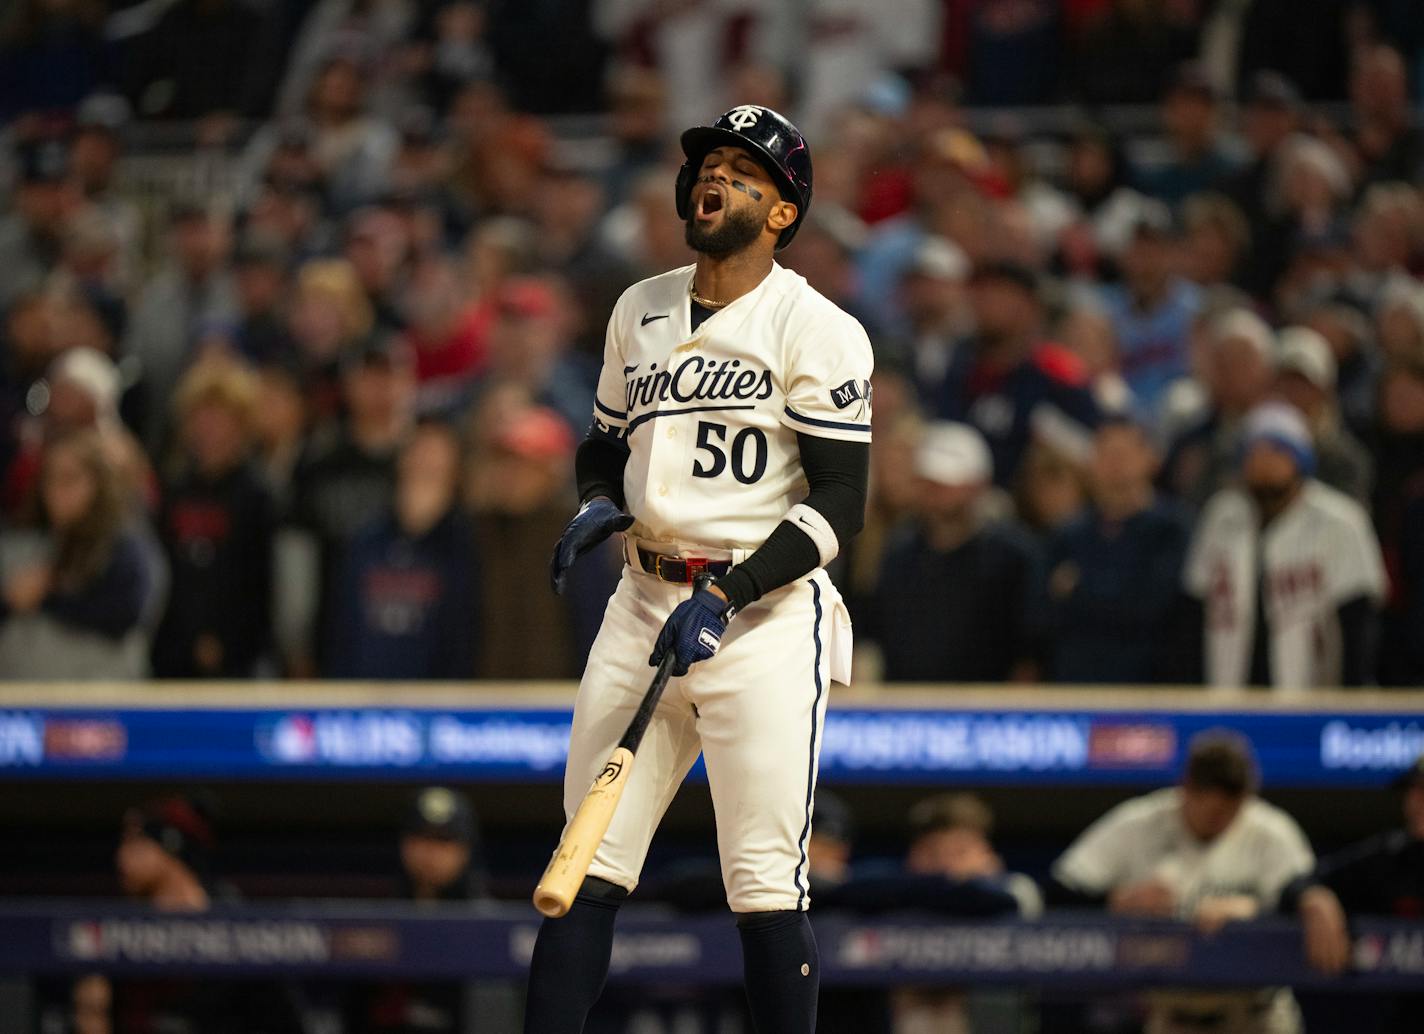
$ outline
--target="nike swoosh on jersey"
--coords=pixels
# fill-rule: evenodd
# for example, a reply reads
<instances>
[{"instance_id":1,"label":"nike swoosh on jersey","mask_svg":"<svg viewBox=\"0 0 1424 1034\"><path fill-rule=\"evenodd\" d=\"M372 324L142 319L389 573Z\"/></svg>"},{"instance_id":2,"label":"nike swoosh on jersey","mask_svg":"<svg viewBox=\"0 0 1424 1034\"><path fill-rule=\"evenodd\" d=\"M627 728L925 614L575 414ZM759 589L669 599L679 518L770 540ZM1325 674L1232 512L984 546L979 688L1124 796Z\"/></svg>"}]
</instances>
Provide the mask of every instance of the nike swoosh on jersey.
<instances>
[{"instance_id":1,"label":"nike swoosh on jersey","mask_svg":"<svg viewBox=\"0 0 1424 1034\"><path fill-rule=\"evenodd\" d=\"M641 325L645 326L651 322L662 319L668 318L669 314L652 315L645 313L641 319Z\"/></svg>"}]
</instances>

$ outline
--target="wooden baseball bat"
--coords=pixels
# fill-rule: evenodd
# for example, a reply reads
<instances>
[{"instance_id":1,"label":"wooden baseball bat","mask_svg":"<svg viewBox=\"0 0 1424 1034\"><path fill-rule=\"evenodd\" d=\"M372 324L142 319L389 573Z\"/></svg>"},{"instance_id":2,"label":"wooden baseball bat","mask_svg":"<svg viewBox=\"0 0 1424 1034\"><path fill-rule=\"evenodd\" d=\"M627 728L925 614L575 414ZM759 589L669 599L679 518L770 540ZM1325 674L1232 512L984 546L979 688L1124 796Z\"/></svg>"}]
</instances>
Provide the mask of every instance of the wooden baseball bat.
<instances>
[{"instance_id":1,"label":"wooden baseball bat","mask_svg":"<svg viewBox=\"0 0 1424 1034\"><path fill-rule=\"evenodd\" d=\"M670 677L675 658L674 650L668 649L660 661L655 674L624 734L577 809L533 894L533 903L538 911L551 918L558 918L567 913L581 887L593 858L606 832L629 779L637 750ZM698 590L711 583L711 577L703 574L693 583Z\"/></svg>"}]
</instances>

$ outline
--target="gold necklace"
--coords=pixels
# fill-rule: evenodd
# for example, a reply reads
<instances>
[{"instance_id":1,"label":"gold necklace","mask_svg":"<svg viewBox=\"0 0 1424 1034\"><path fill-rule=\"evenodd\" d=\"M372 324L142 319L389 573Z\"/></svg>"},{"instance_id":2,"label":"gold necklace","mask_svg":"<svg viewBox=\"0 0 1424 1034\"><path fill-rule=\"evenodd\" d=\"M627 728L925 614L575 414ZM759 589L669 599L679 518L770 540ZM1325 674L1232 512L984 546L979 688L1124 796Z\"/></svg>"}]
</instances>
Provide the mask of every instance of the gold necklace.
<instances>
[{"instance_id":1,"label":"gold necklace","mask_svg":"<svg viewBox=\"0 0 1424 1034\"><path fill-rule=\"evenodd\" d=\"M706 299L699 295L695 289L695 279L690 281L688 289L690 298L697 304L705 308L715 310L726 306L728 302L718 302Z\"/></svg>"}]
</instances>

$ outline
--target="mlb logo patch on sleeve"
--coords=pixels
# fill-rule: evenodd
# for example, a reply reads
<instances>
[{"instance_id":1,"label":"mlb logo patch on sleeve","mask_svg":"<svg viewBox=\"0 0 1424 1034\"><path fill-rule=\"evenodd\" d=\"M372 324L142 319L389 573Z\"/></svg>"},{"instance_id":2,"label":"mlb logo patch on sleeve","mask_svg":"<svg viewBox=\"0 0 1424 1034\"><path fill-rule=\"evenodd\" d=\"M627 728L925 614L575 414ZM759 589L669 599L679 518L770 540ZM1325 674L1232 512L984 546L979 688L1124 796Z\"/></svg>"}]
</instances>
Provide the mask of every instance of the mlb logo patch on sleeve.
<instances>
[{"instance_id":1,"label":"mlb logo patch on sleeve","mask_svg":"<svg viewBox=\"0 0 1424 1034\"><path fill-rule=\"evenodd\" d=\"M858 382L854 380L849 380L843 384L830 390L831 401L837 409L843 409L857 401L870 401L872 390L871 385L868 380Z\"/></svg>"}]
</instances>

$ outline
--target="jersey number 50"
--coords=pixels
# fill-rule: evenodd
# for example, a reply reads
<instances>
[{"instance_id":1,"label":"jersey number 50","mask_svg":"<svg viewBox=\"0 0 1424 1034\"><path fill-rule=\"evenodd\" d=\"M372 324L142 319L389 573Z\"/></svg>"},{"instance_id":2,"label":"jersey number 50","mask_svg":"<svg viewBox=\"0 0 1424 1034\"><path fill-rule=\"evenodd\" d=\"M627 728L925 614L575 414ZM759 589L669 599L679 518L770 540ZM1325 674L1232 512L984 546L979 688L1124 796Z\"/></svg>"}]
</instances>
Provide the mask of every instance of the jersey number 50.
<instances>
[{"instance_id":1,"label":"jersey number 50","mask_svg":"<svg viewBox=\"0 0 1424 1034\"><path fill-rule=\"evenodd\" d=\"M737 432L732 441L730 451L731 472L737 481L744 484L754 484L765 474L768 458L768 443L763 431L755 427L746 427ZM726 441L728 428L723 424L707 421L699 421L696 448L710 452L710 461L704 463L704 458L699 456L694 460L693 477L716 478L728 467L728 455L723 446ZM749 467L748 462L749 448L752 454Z\"/></svg>"}]
</instances>

